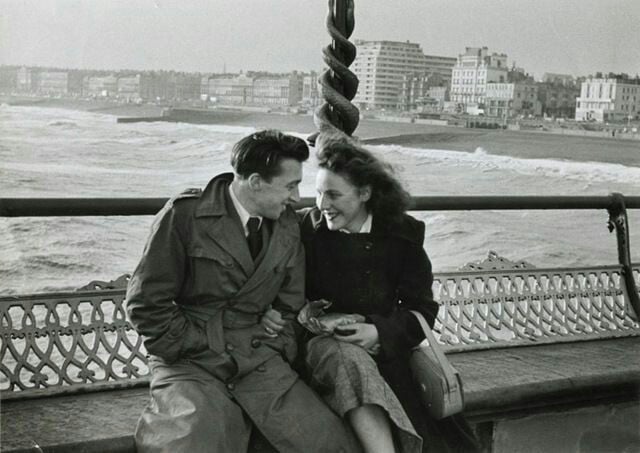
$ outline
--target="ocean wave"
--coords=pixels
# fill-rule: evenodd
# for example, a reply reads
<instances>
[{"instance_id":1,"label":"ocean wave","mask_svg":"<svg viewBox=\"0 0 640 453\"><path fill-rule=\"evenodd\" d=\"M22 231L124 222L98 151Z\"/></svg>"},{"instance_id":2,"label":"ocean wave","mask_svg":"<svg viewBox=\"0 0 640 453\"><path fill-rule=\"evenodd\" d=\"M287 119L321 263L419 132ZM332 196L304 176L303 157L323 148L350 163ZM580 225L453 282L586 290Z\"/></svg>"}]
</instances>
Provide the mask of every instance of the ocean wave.
<instances>
[{"instance_id":1,"label":"ocean wave","mask_svg":"<svg viewBox=\"0 0 640 453\"><path fill-rule=\"evenodd\" d=\"M446 165L471 167L478 171L508 170L524 175L534 175L544 177L568 179L590 182L606 182L629 183L640 181L640 167L631 167L620 164L597 162L580 162L561 159L528 159L509 156L492 154L482 147L478 147L473 153L458 151L412 148L393 145L378 145L370 148L387 153L396 153L408 155L419 159Z\"/></svg>"},{"instance_id":2,"label":"ocean wave","mask_svg":"<svg viewBox=\"0 0 640 453\"><path fill-rule=\"evenodd\" d=\"M77 128L78 126L79 125L75 122L70 120L53 120L47 123L48 126L56 127L73 128Z\"/></svg>"},{"instance_id":3,"label":"ocean wave","mask_svg":"<svg viewBox=\"0 0 640 453\"><path fill-rule=\"evenodd\" d=\"M67 255L61 255L57 256L52 254L47 255L33 255L26 257L25 268L28 271L47 269L53 269L69 271L90 271L94 272L100 270L99 266L93 264L89 262L76 261L74 257Z\"/></svg>"},{"instance_id":4,"label":"ocean wave","mask_svg":"<svg viewBox=\"0 0 640 453\"><path fill-rule=\"evenodd\" d=\"M125 168L121 167L117 168L107 168L78 164L28 163L11 162L3 164L3 170L9 170L30 173L40 173L61 175L106 174L121 174L144 175L156 175L161 176L167 173L166 169L155 170L151 169L141 169Z\"/></svg>"}]
</instances>

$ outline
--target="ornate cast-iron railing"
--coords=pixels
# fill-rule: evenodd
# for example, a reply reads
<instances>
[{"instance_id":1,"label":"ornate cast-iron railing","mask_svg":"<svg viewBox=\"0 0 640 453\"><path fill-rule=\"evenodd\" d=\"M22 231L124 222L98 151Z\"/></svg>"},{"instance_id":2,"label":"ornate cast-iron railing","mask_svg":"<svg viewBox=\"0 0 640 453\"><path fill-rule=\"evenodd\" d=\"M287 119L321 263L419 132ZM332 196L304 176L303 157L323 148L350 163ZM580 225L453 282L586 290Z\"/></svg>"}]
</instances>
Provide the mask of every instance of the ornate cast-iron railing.
<instances>
[{"instance_id":1,"label":"ornate cast-iron railing","mask_svg":"<svg viewBox=\"0 0 640 453\"><path fill-rule=\"evenodd\" d=\"M620 265L594 268L568 269L505 269L443 273L435 275L434 294L441 306L436 324L436 335L446 351L451 353L469 350L632 336L640 336L639 320L630 305L622 279ZM0 298L0 325L3 333L0 351L0 388L2 400L72 392L126 387L146 384L149 372L142 340L127 322L124 309L124 288L53 294L40 294ZM504 263L504 259L494 255L480 265L489 268L497 261ZM634 266L634 275L640 279L640 264Z\"/></svg>"},{"instance_id":2,"label":"ornate cast-iron railing","mask_svg":"<svg viewBox=\"0 0 640 453\"><path fill-rule=\"evenodd\" d=\"M486 261L469 264L460 271L435 274L434 295L442 306L436 324L439 341L448 352L640 335L638 302L640 283L640 264L631 264L630 257L626 208L640 208L640 197L607 197L414 197L414 210L531 209L608 209L611 228L616 230L620 264L569 269L538 269L523 261L513 263L492 253ZM148 374L145 351L141 339L127 322L123 306L125 277L109 282L92 282L79 292L0 297L0 389L3 400L61 393L145 385ZM167 199L92 200L72 199L0 199L0 216L139 215L154 214ZM313 200L305 198L300 205L310 205Z\"/></svg>"}]
</instances>

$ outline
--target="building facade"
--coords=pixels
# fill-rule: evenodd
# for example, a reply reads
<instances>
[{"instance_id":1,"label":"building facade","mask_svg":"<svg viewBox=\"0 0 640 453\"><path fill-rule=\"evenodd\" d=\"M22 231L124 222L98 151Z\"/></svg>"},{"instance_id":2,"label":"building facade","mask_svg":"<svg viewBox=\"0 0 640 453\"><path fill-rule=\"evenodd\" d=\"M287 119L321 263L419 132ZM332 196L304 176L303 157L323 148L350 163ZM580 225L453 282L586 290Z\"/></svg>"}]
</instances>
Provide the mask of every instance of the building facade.
<instances>
[{"instance_id":1,"label":"building facade","mask_svg":"<svg viewBox=\"0 0 640 453\"><path fill-rule=\"evenodd\" d=\"M312 71L310 74L303 76L302 99L302 105L306 107L313 108L317 107L322 101L320 94L320 89L318 83L318 74Z\"/></svg>"},{"instance_id":2,"label":"building facade","mask_svg":"<svg viewBox=\"0 0 640 453\"><path fill-rule=\"evenodd\" d=\"M121 99L129 101L136 101L141 100L141 76L140 74L132 76L118 77L117 82L117 91L116 96Z\"/></svg>"},{"instance_id":3,"label":"building facade","mask_svg":"<svg viewBox=\"0 0 640 453\"><path fill-rule=\"evenodd\" d=\"M409 42L381 41L370 41L356 40L357 55L352 67L359 80L359 88L353 102L362 109L372 109L381 110L401 108L403 103L400 98L404 76L411 73L437 73L445 78L449 78L451 69L455 62L455 58L428 56L424 54L419 44Z\"/></svg>"},{"instance_id":4,"label":"building facade","mask_svg":"<svg viewBox=\"0 0 640 453\"><path fill-rule=\"evenodd\" d=\"M640 118L640 79L616 78L608 77L606 78L591 78L582 82L580 96L576 101L576 112L575 119L579 121L615 122Z\"/></svg>"},{"instance_id":5,"label":"building facade","mask_svg":"<svg viewBox=\"0 0 640 453\"><path fill-rule=\"evenodd\" d=\"M17 70L16 77L16 88L18 92L33 92L37 91L38 85L39 76L39 72L35 69L30 68L26 67L22 67Z\"/></svg>"},{"instance_id":6,"label":"building facade","mask_svg":"<svg viewBox=\"0 0 640 453\"><path fill-rule=\"evenodd\" d=\"M207 80L208 88L206 92L211 101L223 105L287 107L297 105L301 102L303 90L303 77L294 71L293 73L286 75L269 75L265 74L255 75L245 75L247 74L214 76Z\"/></svg>"},{"instance_id":7,"label":"building facade","mask_svg":"<svg viewBox=\"0 0 640 453\"><path fill-rule=\"evenodd\" d=\"M254 79L251 103L255 105L268 106L277 106L284 107L293 106L298 104L302 101L303 78L295 72L287 76L262 76Z\"/></svg>"},{"instance_id":8,"label":"building facade","mask_svg":"<svg viewBox=\"0 0 640 453\"><path fill-rule=\"evenodd\" d=\"M489 53L488 47L476 48L467 47L464 54L460 54L452 70L451 89L451 100L459 104L465 109L476 109L485 105L487 84L492 83L506 83L508 75L507 58L506 54Z\"/></svg>"},{"instance_id":9,"label":"building facade","mask_svg":"<svg viewBox=\"0 0 640 453\"><path fill-rule=\"evenodd\" d=\"M572 86L576 85L576 78L573 76L568 74L548 73L544 73L542 79L542 83L555 85Z\"/></svg>"},{"instance_id":10,"label":"building facade","mask_svg":"<svg viewBox=\"0 0 640 453\"><path fill-rule=\"evenodd\" d=\"M400 110L407 111L436 113L442 110L445 101L449 101L448 96L449 93L448 84L440 74L434 73L411 73L403 76L399 99Z\"/></svg>"},{"instance_id":11,"label":"building facade","mask_svg":"<svg viewBox=\"0 0 640 453\"><path fill-rule=\"evenodd\" d=\"M484 110L487 116L503 118L508 118L520 115L526 116L528 115L539 116L541 112L541 104L538 98L538 88L534 80L508 83L487 83L486 88Z\"/></svg>"},{"instance_id":12,"label":"building facade","mask_svg":"<svg viewBox=\"0 0 640 453\"><path fill-rule=\"evenodd\" d=\"M240 73L240 75L232 75L214 76L208 80L208 94L211 101L225 105L247 105L251 103L253 98L253 78Z\"/></svg>"},{"instance_id":13,"label":"building facade","mask_svg":"<svg viewBox=\"0 0 640 453\"><path fill-rule=\"evenodd\" d=\"M543 82L538 84L538 97L541 103L542 116L560 118L575 118L576 108L576 100L580 95L580 86L574 83L573 85L556 82Z\"/></svg>"},{"instance_id":14,"label":"building facade","mask_svg":"<svg viewBox=\"0 0 640 453\"><path fill-rule=\"evenodd\" d=\"M113 97L117 95L118 89L118 78L114 75L108 75L106 76L86 76L83 82L83 94L96 97Z\"/></svg>"},{"instance_id":15,"label":"building facade","mask_svg":"<svg viewBox=\"0 0 640 453\"><path fill-rule=\"evenodd\" d=\"M41 94L54 95L63 95L68 93L68 73L65 71L41 71L39 74L38 81L37 92Z\"/></svg>"},{"instance_id":16,"label":"building facade","mask_svg":"<svg viewBox=\"0 0 640 453\"><path fill-rule=\"evenodd\" d=\"M14 93L17 89L17 74L18 68L14 67L6 67L2 66L4 67L0 67L0 93L7 94Z\"/></svg>"}]
</instances>

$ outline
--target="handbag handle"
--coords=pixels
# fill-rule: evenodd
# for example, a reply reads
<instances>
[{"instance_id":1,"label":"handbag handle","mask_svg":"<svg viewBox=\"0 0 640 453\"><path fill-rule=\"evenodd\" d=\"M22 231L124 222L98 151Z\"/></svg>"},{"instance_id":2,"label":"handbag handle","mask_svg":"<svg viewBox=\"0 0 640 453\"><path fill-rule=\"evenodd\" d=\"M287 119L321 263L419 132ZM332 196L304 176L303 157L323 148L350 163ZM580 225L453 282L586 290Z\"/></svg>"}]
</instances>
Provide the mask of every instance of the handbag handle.
<instances>
[{"instance_id":1,"label":"handbag handle","mask_svg":"<svg viewBox=\"0 0 640 453\"><path fill-rule=\"evenodd\" d=\"M420 345L419 348L425 350L431 349L433 352L445 376L450 391L457 391L458 389L457 381L454 369L446 357L436 340L432 330L427 323L422 313L414 310L409 310L417 319L422 328L429 343L429 346L424 345Z\"/></svg>"}]
</instances>

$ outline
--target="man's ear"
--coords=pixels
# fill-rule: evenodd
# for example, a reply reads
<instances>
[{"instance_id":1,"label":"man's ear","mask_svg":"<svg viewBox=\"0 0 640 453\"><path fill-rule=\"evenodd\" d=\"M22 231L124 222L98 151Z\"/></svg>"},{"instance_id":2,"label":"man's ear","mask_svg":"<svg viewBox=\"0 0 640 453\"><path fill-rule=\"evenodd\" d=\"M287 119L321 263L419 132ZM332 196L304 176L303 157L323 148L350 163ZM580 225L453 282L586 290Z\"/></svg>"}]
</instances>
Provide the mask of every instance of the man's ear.
<instances>
[{"instance_id":1,"label":"man's ear","mask_svg":"<svg viewBox=\"0 0 640 453\"><path fill-rule=\"evenodd\" d=\"M367 202L371 198L372 190L370 185L366 185L366 186L359 188L359 196L361 201L363 202Z\"/></svg>"},{"instance_id":2,"label":"man's ear","mask_svg":"<svg viewBox=\"0 0 640 453\"><path fill-rule=\"evenodd\" d=\"M263 180L259 173L252 173L247 179L249 187L253 190L256 191L260 191L262 188Z\"/></svg>"}]
</instances>

